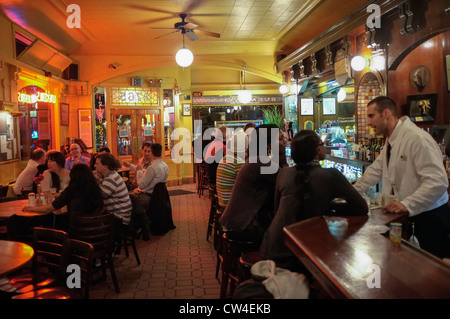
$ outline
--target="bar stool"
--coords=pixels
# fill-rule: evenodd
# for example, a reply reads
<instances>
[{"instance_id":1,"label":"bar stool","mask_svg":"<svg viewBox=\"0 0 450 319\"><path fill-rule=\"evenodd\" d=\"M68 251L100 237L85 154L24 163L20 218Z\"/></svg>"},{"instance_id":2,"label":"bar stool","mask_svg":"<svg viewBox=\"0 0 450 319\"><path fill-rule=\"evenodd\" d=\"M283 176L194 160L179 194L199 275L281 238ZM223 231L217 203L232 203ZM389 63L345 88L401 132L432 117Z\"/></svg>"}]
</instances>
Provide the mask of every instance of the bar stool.
<instances>
[{"instance_id":1,"label":"bar stool","mask_svg":"<svg viewBox=\"0 0 450 319\"><path fill-rule=\"evenodd\" d=\"M209 190L211 194L211 202L209 218L208 223L207 233L206 240L208 240L210 236L211 236L215 221L215 216L218 206L218 197L217 192L215 188L210 186Z\"/></svg>"},{"instance_id":2,"label":"bar stool","mask_svg":"<svg viewBox=\"0 0 450 319\"><path fill-rule=\"evenodd\" d=\"M232 295L234 291L235 285L240 283L240 280L238 276L239 260L242 255L247 252L256 250L258 248L256 243L249 241L244 241L232 239L229 236L225 231L222 236L220 251L221 256L222 260L222 272L221 285L220 298L222 299L226 297L229 284L230 290L230 295Z\"/></svg>"}]
</instances>

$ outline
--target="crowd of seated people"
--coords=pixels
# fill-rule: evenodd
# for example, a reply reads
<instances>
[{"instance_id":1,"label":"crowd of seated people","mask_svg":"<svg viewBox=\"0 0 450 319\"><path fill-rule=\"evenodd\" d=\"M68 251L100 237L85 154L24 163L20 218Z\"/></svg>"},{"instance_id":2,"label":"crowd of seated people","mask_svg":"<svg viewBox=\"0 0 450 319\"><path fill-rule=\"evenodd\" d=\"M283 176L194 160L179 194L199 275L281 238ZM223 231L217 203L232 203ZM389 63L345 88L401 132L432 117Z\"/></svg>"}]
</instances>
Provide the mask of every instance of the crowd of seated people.
<instances>
[{"instance_id":1,"label":"crowd of seated people","mask_svg":"<svg viewBox=\"0 0 450 319\"><path fill-rule=\"evenodd\" d=\"M67 205L67 214L62 218L58 216L62 221L57 223L57 227L69 231L73 220L77 216L96 215L102 211L114 214L116 218L115 226L124 229L131 226L132 210L138 208L137 212L142 213L143 218L147 216L149 203L154 186L159 183L165 183L168 176L168 168L161 158L162 147L159 143L149 144L144 144L144 156L136 166L145 168L137 188L129 190L122 177L118 172L123 165L110 153L109 148L102 148L90 158L80 156L80 146L75 143L70 146L71 155L66 158L62 152L54 150L46 152L40 149L35 150L27 168L20 180L21 190L30 190L38 184L39 190L47 194L51 192L56 193L56 199L48 204L39 206L27 206L22 210L37 212L54 212ZM148 240L150 232L148 217L145 223L138 219L134 221L134 232L143 231L143 239ZM40 164L45 170L37 170Z\"/></svg>"}]
</instances>

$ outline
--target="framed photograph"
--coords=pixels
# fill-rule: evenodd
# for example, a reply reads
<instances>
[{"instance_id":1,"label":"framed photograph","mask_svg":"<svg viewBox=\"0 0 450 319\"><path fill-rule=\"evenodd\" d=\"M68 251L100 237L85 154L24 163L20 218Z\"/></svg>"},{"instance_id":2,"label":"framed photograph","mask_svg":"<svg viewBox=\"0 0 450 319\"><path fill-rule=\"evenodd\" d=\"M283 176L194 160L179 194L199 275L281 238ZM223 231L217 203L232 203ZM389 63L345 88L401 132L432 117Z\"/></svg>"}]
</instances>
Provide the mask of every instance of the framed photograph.
<instances>
[{"instance_id":1,"label":"framed photograph","mask_svg":"<svg viewBox=\"0 0 450 319\"><path fill-rule=\"evenodd\" d=\"M323 115L335 115L336 113L336 99L334 98L323 98Z\"/></svg>"},{"instance_id":2,"label":"framed photograph","mask_svg":"<svg viewBox=\"0 0 450 319\"><path fill-rule=\"evenodd\" d=\"M438 94L425 94L423 95L409 95L407 98L407 109L408 115L413 122L429 122L435 120L437 104L437 98Z\"/></svg>"},{"instance_id":3,"label":"framed photograph","mask_svg":"<svg viewBox=\"0 0 450 319\"><path fill-rule=\"evenodd\" d=\"M303 98L300 100L301 108L301 115L314 115L314 99L312 98Z\"/></svg>"},{"instance_id":4,"label":"framed photograph","mask_svg":"<svg viewBox=\"0 0 450 319\"><path fill-rule=\"evenodd\" d=\"M92 121L92 114L91 109L78 109L78 119L79 133L79 137L85 144L87 148L91 148L93 146L93 142Z\"/></svg>"},{"instance_id":5,"label":"framed photograph","mask_svg":"<svg viewBox=\"0 0 450 319\"><path fill-rule=\"evenodd\" d=\"M60 125L63 126L69 126L69 104L67 103L60 103Z\"/></svg>"},{"instance_id":6,"label":"framed photograph","mask_svg":"<svg viewBox=\"0 0 450 319\"><path fill-rule=\"evenodd\" d=\"M190 116L191 114L191 104L189 103L183 103L182 106L182 115L185 116Z\"/></svg>"}]
</instances>

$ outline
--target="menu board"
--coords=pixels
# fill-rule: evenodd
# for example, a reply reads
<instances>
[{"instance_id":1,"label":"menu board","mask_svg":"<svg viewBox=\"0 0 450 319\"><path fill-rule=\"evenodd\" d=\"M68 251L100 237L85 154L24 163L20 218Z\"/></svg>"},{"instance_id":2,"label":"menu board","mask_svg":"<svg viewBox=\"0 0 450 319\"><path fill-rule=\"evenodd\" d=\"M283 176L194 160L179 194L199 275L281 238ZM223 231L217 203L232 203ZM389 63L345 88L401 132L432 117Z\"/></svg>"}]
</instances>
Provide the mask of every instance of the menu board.
<instances>
[{"instance_id":1,"label":"menu board","mask_svg":"<svg viewBox=\"0 0 450 319\"><path fill-rule=\"evenodd\" d=\"M334 98L323 98L323 115L335 115L336 113L336 99Z\"/></svg>"},{"instance_id":2,"label":"menu board","mask_svg":"<svg viewBox=\"0 0 450 319\"><path fill-rule=\"evenodd\" d=\"M314 115L314 99L312 98L302 98L301 101L301 115Z\"/></svg>"}]
</instances>

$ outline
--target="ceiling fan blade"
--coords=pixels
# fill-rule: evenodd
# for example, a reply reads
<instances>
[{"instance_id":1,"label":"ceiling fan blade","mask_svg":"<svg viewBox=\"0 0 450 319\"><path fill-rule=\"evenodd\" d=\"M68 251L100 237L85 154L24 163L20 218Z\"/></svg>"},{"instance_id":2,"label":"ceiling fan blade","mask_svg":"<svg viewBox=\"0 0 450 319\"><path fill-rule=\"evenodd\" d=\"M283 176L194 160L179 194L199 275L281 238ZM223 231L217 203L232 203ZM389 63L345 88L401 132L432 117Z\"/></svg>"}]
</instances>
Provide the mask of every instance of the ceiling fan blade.
<instances>
[{"instance_id":1,"label":"ceiling fan blade","mask_svg":"<svg viewBox=\"0 0 450 319\"><path fill-rule=\"evenodd\" d=\"M197 29L195 31L200 34L201 34L212 37L219 38L220 38L220 34L218 33L216 33L208 31Z\"/></svg>"},{"instance_id":2,"label":"ceiling fan blade","mask_svg":"<svg viewBox=\"0 0 450 319\"><path fill-rule=\"evenodd\" d=\"M190 29L194 29L198 28L198 25L195 24L190 22L188 22L183 26L186 28Z\"/></svg>"},{"instance_id":3,"label":"ceiling fan blade","mask_svg":"<svg viewBox=\"0 0 450 319\"><path fill-rule=\"evenodd\" d=\"M177 15L173 13L173 12L165 10L160 9L156 9L143 6L139 5L127 5L128 9L129 8L146 11L161 13L164 13L169 15L173 17Z\"/></svg>"},{"instance_id":4,"label":"ceiling fan blade","mask_svg":"<svg viewBox=\"0 0 450 319\"><path fill-rule=\"evenodd\" d=\"M201 7L203 3L207 1L208 0L191 0L191 3L186 7L184 12L191 12L198 7Z\"/></svg>"},{"instance_id":5,"label":"ceiling fan blade","mask_svg":"<svg viewBox=\"0 0 450 319\"><path fill-rule=\"evenodd\" d=\"M194 41L198 39L199 37L193 32L195 31L188 31L184 33L186 34L185 35L192 41Z\"/></svg>"},{"instance_id":6,"label":"ceiling fan blade","mask_svg":"<svg viewBox=\"0 0 450 319\"><path fill-rule=\"evenodd\" d=\"M174 30L174 28L159 27L149 27L149 29L162 30Z\"/></svg>"},{"instance_id":7,"label":"ceiling fan blade","mask_svg":"<svg viewBox=\"0 0 450 319\"><path fill-rule=\"evenodd\" d=\"M167 18L163 18L151 19L137 22L135 23L141 25L154 23L156 22L163 21L171 19L171 17L165 17Z\"/></svg>"},{"instance_id":8,"label":"ceiling fan blade","mask_svg":"<svg viewBox=\"0 0 450 319\"><path fill-rule=\"evenodd\" d=\"M158 39L165 36L170 35L170 34L178 32L180 30L176 30L171 32L170 32L159 36L154 38L154 39Z\"/></svg>"}]
</instances>

